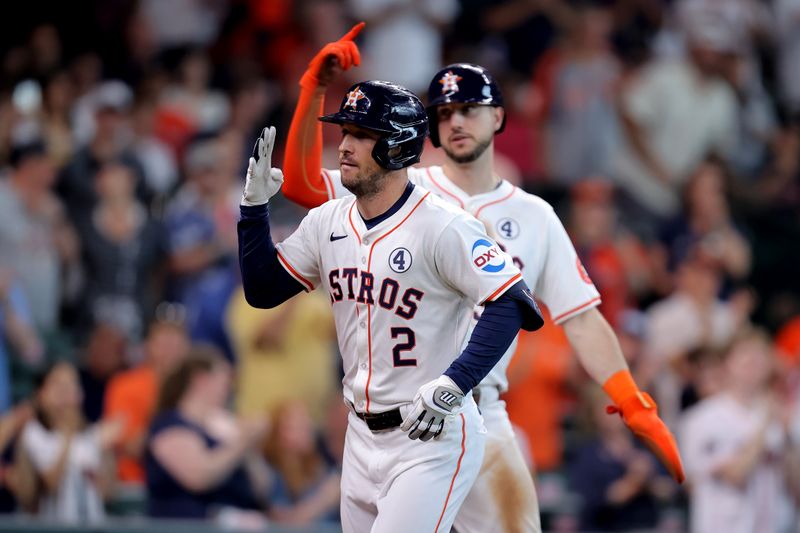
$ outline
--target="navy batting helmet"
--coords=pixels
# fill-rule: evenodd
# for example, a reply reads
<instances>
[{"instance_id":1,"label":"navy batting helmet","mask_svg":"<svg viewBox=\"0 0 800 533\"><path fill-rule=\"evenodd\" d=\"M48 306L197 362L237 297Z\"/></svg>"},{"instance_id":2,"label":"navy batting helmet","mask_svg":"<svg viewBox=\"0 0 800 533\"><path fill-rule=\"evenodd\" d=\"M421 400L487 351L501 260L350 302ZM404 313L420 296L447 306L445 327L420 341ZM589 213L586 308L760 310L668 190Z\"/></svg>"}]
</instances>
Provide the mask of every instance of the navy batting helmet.
<instances>
[{"instance_id":1,"label":"navy batting helmet","mask_svg":"<svg viewBox=\"0 0 800 533\"><path fill-rule=\"evenodd\" d=\"M320 117L321 121L339 124L348 123L379 132L381 136L373 148L372 155L376 162L382 167L389 170L397 170L419 162L428 130L428 120L425 109L418 97L403 87L386 81L365 81L352 86L343 99L338 112Z\"/></svg>"},{"instance_id":2,"label":"navy batting helmet","mask_svg":"<svg viewBox=\"0 0 800 533\"><path fill-rule=\"evenodd\" d=\"M452 103L468 103L504 107L503 98L499 87L489 72L481 66L468 63L457 63L446 66L433 77L428 90L428 105L427 110L429 118L431 140L434 146L440 146L438 131L438 117L435 108L440 105ZM505 115L502 124L496 133L502 132L505 126Z\"/></svg>"}]
</instances>

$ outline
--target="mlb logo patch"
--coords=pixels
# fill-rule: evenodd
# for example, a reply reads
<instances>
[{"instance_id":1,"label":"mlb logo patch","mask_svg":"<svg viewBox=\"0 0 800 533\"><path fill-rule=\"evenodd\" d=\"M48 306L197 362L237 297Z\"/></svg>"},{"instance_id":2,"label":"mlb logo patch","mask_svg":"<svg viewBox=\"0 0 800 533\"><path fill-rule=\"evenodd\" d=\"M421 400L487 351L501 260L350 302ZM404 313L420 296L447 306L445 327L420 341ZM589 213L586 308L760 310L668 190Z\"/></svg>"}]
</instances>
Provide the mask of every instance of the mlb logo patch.
<instances>
[{"instance_id":1,"label":"mlb logo patch","mask_svg":"<svg viewBox=\"0 0 800 533\"><path fill-rule=\"evenodd\" d=\"M455 74L451 71L447 71L438 82L442 85L442 93L446 95L451 95L459 91L458 81L459 81L463 78Z\"/></svg>"},{"instance_id":2,"label":"mlb logo patch","mask_svg":"<svg viewBox=\"0 0 800 533\"><path fill-rule=\"evenodd\" d=\"M342 106L342 111L347 110L360 113L367 113L370 106L370 101L359 87L357 87L348 93L345 102Z\"/></svg>"}]
</instances>

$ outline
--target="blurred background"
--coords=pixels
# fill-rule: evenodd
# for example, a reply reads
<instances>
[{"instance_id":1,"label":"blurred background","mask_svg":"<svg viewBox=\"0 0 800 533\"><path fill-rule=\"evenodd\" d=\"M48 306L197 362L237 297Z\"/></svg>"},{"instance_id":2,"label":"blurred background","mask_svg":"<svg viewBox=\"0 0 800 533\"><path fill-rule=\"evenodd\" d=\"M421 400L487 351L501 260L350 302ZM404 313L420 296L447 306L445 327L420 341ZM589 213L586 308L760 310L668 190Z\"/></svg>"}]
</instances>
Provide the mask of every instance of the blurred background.
<instances>
[{"instance_id":1,"label":"blurred background","mask_svg":"<svg viewBox=\"0 0 800 533\"><path fill-rule=\"evenodd\" d=\"M616 330L638 382L654 395L682 450L689 481L679 489L637 444L618 418L603 413L607 400L578 366L563 332L550 322L537 334L522 334L505 398L536 482L546 531L800 532L800 0L28 0L0 19L0 509L0 529L113 530L115 526L154 530L165 519L202 520L203 527L303 531L337 531L339 472L347 413L340 394L340 365L329 303L320 293L302 294L276 310L253 310L244 301L238 275L235 226L247 157L262 126L278 127L277 166L298 90L297 81L316 51L361 19L368 23L358 41L364 61L329 91L326 107L335 108L349 83L374 78L397 81L424 96L431 76L449 61L478 62L496 75L506 96L508 124L496 141L498 174L554 204L604 302L600 309ZM272 204L275 240L288 236L305 212L278 197ZM326 129L325 166L335 168L338 132ZM177 408L204 420L202 429L175 415ZM443 157L429 145L422 163L438 163Z\"/></svg>"}]
</instances>

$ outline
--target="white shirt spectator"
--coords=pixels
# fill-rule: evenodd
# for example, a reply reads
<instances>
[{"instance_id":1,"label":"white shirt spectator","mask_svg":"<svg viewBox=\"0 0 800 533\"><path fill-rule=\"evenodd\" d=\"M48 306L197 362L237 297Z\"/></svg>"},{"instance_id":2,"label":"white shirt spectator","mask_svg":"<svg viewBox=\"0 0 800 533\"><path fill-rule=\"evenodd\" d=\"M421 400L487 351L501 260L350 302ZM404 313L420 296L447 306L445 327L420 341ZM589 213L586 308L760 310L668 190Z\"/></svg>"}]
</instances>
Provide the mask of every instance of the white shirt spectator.
<instances>
[{"instance_id":1,"label":"white shirt spectator","mask_svg":"<svg viewBox=\"0 0 800 533\"><path fill-rule=\"evenodd\" d=\"M142 14L154 35L156 41L161 49L184 46L199 46L204 47L210 45L217 36L227 9L227 0L143 0L141 8Z\"/></svg>"},{"instance_id":2,"label":"white shirt spectator","mask_svg":"<svg viewBox=\"0 0 800 533\"><path fill-rule=\"evenodd\" d=\"M90 428L73 436L60 486L56 492L42 493L39 504L39 518L62 523L96 523L102 521L105 517L103 504L95 482L101 466L101 449L99 433L95 427ZM64 435L46 429L40 422L33 420L26 425L21 436L23 449L28 455L36 471L41 473L53 467L57 460L64 444Z\"/></svg>"},{"instance_id":3,"label":"white shirt spectator","mask_svg":"<svg viewBox=\"0 0 800 533\"><path fill-rule=\"evenodd\" d=\"M652 213L666 217L676 213L680 206L678 191L696 167L711 151L727 155L735 142L737 116L735 95L729 86L721 80L702 78L688 61L664 61L650 65L622 96L625 110L643 131L645 143L664 166L673 180L669 186L664 184L644 166L624 135L613 165L615 176L623 188Z\"/></svg>"},{"instance_id":4,"label":"white shirt spectator","mask_svg":"<svg viewBox=\"0 0 800 533\"><path fill-rule=\"evenodd\" d=\"M426 92L431 78L442 65L442 37L439 25L449 24L458 13L458 2L454 0L421 1L415 0L350 0L349 4L354 18L368 22L363 34L364 43L361 49L362 65L358 76L363 79L391 80L419 94Z\"/></svg>"},{"instance_id":5,"label":"white shirt spectator","mask_svg":"<svg viewBox=\"0 0 800 533\"><path fill-rule=\"evenodd\" d=\"M674 357L683 356L695 349L705 345L722 348L732 339L737 327L737 316L726 303L719 301L713 304L710 310L700 310L691 299L684 294L676 293L652 306L647 312L647 332L645 337L644 356L660 369L654 382L654 389L662 417L668 425L677 421L679 411L682 386L680 379L671 369L670 362Z\"/></svg>"},{"instance_id":6,"label":"white shirt spectator","mask_svg":"<svg viewBox=\"0 0 800 533\"><path fill-rule=\"evenodd\" d=\"M750 406L744 405L726 392L703 401L686 413L680 434L681 450L688 480L691 484L690 521L691 533L781 533L791 531L792 511L780 461L776 460L784 451L785 436L780 424L774 423L768 427L766 435L766 452L764 457L751 473L744 487L734 486L714 475L716 469L735 458L742 448L753 439L764 423L768 415L766 402L757 402Z\"/></svg>"}]
</instances>

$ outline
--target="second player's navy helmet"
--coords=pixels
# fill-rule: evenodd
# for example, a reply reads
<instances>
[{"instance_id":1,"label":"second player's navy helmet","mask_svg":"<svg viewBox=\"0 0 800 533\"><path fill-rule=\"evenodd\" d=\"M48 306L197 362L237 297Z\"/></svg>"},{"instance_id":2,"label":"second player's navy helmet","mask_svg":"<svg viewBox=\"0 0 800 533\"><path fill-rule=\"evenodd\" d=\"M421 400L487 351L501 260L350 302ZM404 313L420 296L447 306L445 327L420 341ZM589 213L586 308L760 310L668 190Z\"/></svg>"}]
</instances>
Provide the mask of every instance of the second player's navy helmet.
<instances>
[{"instance_id":1,"label":"second player's navy helmet","mask_svg":"<svg viewBox=\"0 0 800 533\"><path fill-rule=\"evenodd\" d=\"M478 65L467 63L455 63L442 68L433 78L428 89L428 103L427 110L429 118L430 132L431 139L434 146L440 146L438 131L438 119L436 107L444 104L455 103L472 103L476 104L503 107L503 97L499 87L490 73L484 68ZM505 115L502 124L496 133L502 132L505 126Z\"/></svg>"},{"instance_id":2,"label":"second player's navy helmet","mask_svg":"<svg viewBox=\"0 0 800 533\"><path fill-rule=\"evenodd\" d=\"M321 121L339 124L348 123L379 132L381 136L372 151L372 156L380 166L389 170L398 170L419 162L428 130L428 118L424 107L418 97L403 87L386 81L365 81L352 86L343 99L338 112L320 117Z\"/></svg>"}]
</instances>

